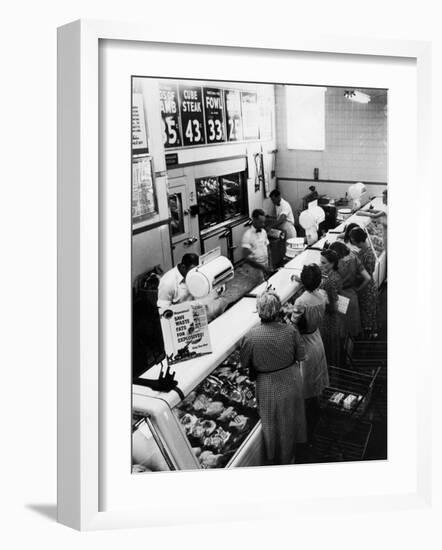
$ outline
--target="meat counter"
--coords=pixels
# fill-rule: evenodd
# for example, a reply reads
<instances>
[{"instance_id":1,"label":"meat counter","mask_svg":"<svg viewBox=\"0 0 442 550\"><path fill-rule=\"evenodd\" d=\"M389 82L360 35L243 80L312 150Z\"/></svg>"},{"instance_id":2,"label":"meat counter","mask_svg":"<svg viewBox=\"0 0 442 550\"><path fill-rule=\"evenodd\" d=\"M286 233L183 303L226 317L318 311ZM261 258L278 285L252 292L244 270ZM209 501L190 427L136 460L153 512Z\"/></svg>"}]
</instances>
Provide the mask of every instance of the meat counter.
<instances>
[{"instance_id":1,"label":"meat counter","mask_svg":"<svg viewBox=\"0 0 442 550\"><path fill-rule=\"evenodd\" d=\"M174 365L179 390L163 393L135 383L133 390L133 416L132 459L134 472L254 466L263 464L264 453L260 422L257 410L254 385L241 365L239 359L238 344L243 335L259 321L256 309L256 301L251 298L244 298L220 317L208 325L213 349L210 354ZM142 376L155 379L155 367Z\"/></svg>"}]
</instances>

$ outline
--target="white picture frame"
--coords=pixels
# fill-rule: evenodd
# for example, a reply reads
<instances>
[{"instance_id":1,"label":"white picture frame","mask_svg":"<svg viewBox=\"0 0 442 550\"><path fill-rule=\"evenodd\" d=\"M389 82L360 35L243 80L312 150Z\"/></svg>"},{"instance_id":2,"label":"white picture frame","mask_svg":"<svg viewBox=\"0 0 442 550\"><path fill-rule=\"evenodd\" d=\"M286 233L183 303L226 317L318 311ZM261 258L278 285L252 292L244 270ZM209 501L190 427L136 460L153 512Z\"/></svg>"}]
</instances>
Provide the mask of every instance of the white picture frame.
<instances>
[{"instance_id":1,"label":"white picture frame","mask_svg":"<svg viewBox=\"0 0 442 550\"><path fill-rule=\"evenodd\" d=\"M431 188L429 177L429 123L431 116L429 90L431 45L425 42L370 40L352 37L306 38L281 37L268 45L264 39L231 42L223 40L221 35L206 42L190 41L186 31L168 37L163 29L147 30L143 25L97 21L76 21L60 28L58 34L58 356L58 522L80 530L144 526L213 519L212 513L186 495L186 510L180 510L164 499L156 499L159 483L152 480L153 490L145 507L137 507L122 499L119 507L104 510L99 486L104 482L102 469L103 449L100 417L104 395L100 384L103 362L100 346L103 292L100 281L102 273L101 229L99 220L102 210L99 165L99 91L100 59L99 50L101 41L125 41L126 45L164 43L179 53L179 44L187 44L186 48L228 48L243 53L249 49L271 52L306 52L312 55L376 56L380 58L408 58L415 61L417 69L418 157L419 179ZM429 506L431 498L431 464L429 420L431 414L430 364L419 366L423 374L417 385L416 431L416 489L380 494L340 496L333 505L345 512L356 505L365 511ZM273 516L283 514L282 509L325 510L331 501L315 489L311 499L297 500L281 491ZM233 511L217 509L217 520L248 519L263 516L264 495L260 501L243 495L238 500L242 507ZM221 483L224 472L174 474L175 480L195 481L195 476L209 474L212 483ZM265 472L236 471L229 474L247 486ZM421 247L420 262L430 267L429 247ZM429 307L429 285L420 297L424 309ZM418 267L416 276L432 285L424 268ZM269 481L275 469L266 469L265 479ZM423 228L426 222L424 214L420 214Z\"/></svg>"}]
</instances>

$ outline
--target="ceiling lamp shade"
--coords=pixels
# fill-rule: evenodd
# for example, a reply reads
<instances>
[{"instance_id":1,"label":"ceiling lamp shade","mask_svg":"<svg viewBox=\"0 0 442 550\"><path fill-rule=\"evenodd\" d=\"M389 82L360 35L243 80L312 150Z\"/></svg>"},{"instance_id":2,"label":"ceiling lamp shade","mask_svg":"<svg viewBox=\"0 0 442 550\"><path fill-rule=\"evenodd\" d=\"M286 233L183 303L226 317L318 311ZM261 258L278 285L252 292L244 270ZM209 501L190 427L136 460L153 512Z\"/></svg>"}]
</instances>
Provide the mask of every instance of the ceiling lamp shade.
<instances>
[{"instance_id":1,"label":"ceiling lamp shade","mask_svg":"<svg viewBox=\"0 0 442 550\"><path fill-rule=\"evenodd\" d=\"M350 100L355 102L364 104L369 103L371 99L369 95L365 93L353 90L346 90L344 93L344 97Z\"/></svg>"}]
</instances>

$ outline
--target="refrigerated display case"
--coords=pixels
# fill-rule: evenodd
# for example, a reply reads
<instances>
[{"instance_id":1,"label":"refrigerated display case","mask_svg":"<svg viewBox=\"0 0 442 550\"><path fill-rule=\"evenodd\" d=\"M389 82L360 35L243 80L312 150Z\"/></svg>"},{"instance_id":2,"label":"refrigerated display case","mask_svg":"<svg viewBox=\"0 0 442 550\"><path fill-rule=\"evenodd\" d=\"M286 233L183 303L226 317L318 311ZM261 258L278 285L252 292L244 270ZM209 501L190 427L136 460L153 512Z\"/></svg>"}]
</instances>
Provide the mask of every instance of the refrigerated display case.
<instances>
[{"instance_id":1,"label":"refrigerated display case","mask_svg":"<svg viewBox=\"0 0 442 550\"><path fill-rule=\"evenodd\" d=\"M378 288L379 288L385 279L386 275L386 251L384 246L383 233L383 228L382 223L378 220L372 220L365 227L372 249L376 257L376 263L373 277Z\"/></svg>"},{"instance_id":2,"label":"refrigerated display case","mask_svg":"<svg viewBox=\"0 0 442 550\"><path fill-rule=\"evenodd\" d=\"M246 214L246 180L244 172L240 172L216 177L208 177L195 179L199 212L199 219L200 231L207 229L224 222Z\"/></svg>"},{"instance_id":3,"label":"refrigerated display case","mask_svg":"<svg viewBox=\"0 0 442 550\"><path fill-rule=\"evenodd\" d=\"M213 226L222 221L221 214L221 203L219 179L215 177L196 179L196 186L199 211L199 218L200 230Z\"/></svg>"},{"instance_id":4,"label":"refrigerated display case","mask_svg":"<svg viewBox=\"0 0 442 550\"><path fill-rule=\"evenodd\" d=\"M225 220L230 219L236 216L244 213L244 194L245 196L244 187L244 173L228 174L220 178L222 197L223 215Z\"/></svg>"},{"instance_id":5,"label":"refrigerated display case","mask_svg":"<svg viewBox=\"0 0 442 550\"><path fill-rule=\"evenodd\" d=\"M261 428L255 396L255 386L240 363L238 345L243 335L259 321L255 299L244 298L209 325L212 341L212 353L175 365L178 388L169 392L159 392L143 385L143 377L134 381L133 398L133 419L134 425L132 459L137 471L185 470L215 468L255 466L264 464L264 451ZM147 374L150 379L155 378L156 371L154 367Z\"/></svg>"},{"instance_id":6,"label":"refrigerated display case","mask_svg":"<svg viewBox=\"0 0 442 550\"><path fill-rule=\"evenodd\" d=\"M220 468L236 466L255 465L262 463L260 449L261 427L257 410L254 384L240 363L238 350L236 350L175 406L171 408L164 400L153 398L146 398L142 404L140 399L135 399L134 408L134 422L138 422L137 429L133 435L133 463L146 466L149 471L156 471L176 469ZM174 451L168 442L174 433Z\"/></svg>"}]
</instances>

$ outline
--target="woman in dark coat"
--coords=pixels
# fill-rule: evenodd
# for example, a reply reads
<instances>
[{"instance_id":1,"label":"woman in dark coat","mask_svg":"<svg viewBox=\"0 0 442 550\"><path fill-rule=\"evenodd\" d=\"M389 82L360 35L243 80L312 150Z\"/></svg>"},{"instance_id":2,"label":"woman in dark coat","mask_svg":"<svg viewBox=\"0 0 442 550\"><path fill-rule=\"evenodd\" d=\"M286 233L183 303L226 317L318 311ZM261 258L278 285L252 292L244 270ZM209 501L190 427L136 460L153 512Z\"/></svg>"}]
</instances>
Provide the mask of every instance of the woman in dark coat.
<instances>
[{"instance_id":1,"label":"woman in dark coat","mask_svg":"<svg viewBox=\"0 0 442 550\"><path fill-rule=\"evenodd\" d=\"M321 252L321 256L320 265L322 273L322 279L320 288L326 292L328 300L325 310L323 323L320 328L328 365L331 366L340 366L341 362L341 341L344 335L343 320L337 309L338 297L342 292L343 283L338 271L338 255L332 250L326 249Z\"/></svg>"},{"instance_id":2,"label":"woman in dark coat","mask_svg":"<svg viewBox=\"0 0 442 550\"><path fill-rule=\"evenodd\" d=\"M278 321L282 302L274 291L268 291L257 297L257 310L262 322L249 331L242 340L240 351L241 363L256 375L256 394L260 419L261 417L267 464L290 464L294 462L296 443L304 443L306 439L306 424L300 367L298 362L304 360L304 349L301 337L295 327Z\"/></svg>"},{"instance_id":3,"label":"woman in dark coat","mask_svg":"<svg viewBox=\"0 0 442 550\"><path fill-rule=\"evenodd\" d=\"M329 248L337 253L339 259L338 264L338 272L342 279L343 286L342 295L350 300L346 314L344 316L344 322L345 332L354 337L358 336L361 332L361 321L358 294L370 281L370 276L365 269L357 256L351 252L344 243L338 241L331 244Z\"/></svg>"}]
</instances>

